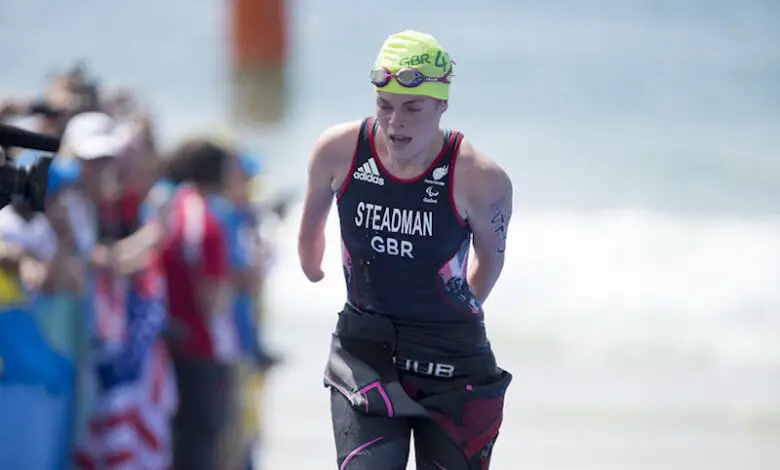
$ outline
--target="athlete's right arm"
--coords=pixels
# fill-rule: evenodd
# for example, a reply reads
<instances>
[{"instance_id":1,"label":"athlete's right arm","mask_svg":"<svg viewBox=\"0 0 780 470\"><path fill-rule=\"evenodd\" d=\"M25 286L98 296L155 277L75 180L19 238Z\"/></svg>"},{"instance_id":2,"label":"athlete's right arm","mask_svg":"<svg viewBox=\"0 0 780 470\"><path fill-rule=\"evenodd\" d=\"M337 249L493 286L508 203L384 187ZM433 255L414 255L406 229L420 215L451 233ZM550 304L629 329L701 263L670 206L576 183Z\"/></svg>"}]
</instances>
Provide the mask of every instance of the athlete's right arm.
<instances>
[{"instance_id":1,"label":"athlete's right arm","mask_svg":"<svg viewBox=\"0 0 780 470\"><path fill-rule=\"evenodd\" d=\"M298 251L301 268L308 279L312 282L317 282L325 277L321 267L325 249L325 226L335 193L346 177L350 166L360 124L352 122L334 126L326 130L318 139L312 152L309 162L306 193L298 240Z\"/></svg>"}]
</instances>

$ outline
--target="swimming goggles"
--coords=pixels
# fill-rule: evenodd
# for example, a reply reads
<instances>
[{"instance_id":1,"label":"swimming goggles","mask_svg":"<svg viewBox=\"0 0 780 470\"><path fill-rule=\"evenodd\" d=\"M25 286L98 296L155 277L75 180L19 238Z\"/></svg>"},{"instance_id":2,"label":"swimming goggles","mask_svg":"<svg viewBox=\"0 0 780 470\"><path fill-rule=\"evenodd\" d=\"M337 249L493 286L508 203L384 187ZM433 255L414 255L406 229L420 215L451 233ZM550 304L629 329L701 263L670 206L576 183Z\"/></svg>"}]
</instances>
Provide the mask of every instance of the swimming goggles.
<instances>
[{"instance_id":1,"label":"swimming goggles","mask_svg":"<svg viewBox=\"0 0 780 470\"><path fill-rule=\"evenodd\" d=\"M453 74L453 67L454 61L452 61L448 72L443 77L430 77L425 75L417 69L412 67L403 68L394 73L390 72L390 70L384 67L376 68L370 71L370 75L371 81L374 86L381 88L387 85L393 77L400 85L407 88L412 88L417 87L424 83L428 82L450 84L450 78Z\"/></svg>"}]
</instances>

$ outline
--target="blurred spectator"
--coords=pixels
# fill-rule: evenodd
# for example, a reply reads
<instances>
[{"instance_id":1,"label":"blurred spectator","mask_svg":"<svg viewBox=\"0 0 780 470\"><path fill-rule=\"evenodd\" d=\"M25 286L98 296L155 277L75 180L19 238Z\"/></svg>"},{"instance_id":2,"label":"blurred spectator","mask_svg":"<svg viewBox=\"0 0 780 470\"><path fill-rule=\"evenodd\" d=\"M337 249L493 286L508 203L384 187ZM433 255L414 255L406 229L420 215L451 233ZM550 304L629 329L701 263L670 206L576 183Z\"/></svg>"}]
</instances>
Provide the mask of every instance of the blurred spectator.
<instances>
[{"instance_id":1,"label":"blurred spectator","mask_svg":"<svg viewBox=\"0 0 780 470\"><path fill-rule=\"evenodd\" d=\"M144 253L157 243L156 234L147 232L136 233L139 227L138 214L140 203L136 200L124 207L123 193L133 185L120 175L120 171L128 166L121 160L128 146L135 138L132 129L118 124L114 119L104 113L86 112L71 118L63 137L63 153L78 158L83 172L82 183L85 194L91 205L92 226L101 241L92 252L92 262L98 267L104 268L111 267L123 273L129 273L139 270L149 259ZM97 223L98 217L102 223Z\"/></svg>"},{"instance_id":2,"label":"blurred spectator","mask_svg":"<svg viewBox=\"0 0 780 470\"><path fill-rule=\"evenodd\" d=\"M175 160L169 159L164 162L159 163L155 181L147 193L140 207L140 214L142 223L154 223L158 225L158 229L164 231L169 225L169 217L172 200L177 188L183 180L182 170L181 172L178 167L182 162Z\"/></svg>"},{"instance_id":3,"label":"blurred spectator","mask_svg":"<svg viewBox=\"0 0 780 470\"><path fill-rule=\"evenodd\" d=\"M97 112L87 112L75 116L70 120L64 133L61 152L65 155L73 156L79 159L83 174L83 187L90 200L97 202L118 197L119 191L118 166L117 159L121 154L127 139L113 118L103 113Z\"/></svg>"},{"instance_id":4,"label":"blurred spectator","mask_svg":"<svg viewBox=\"0 0 780 470\"><path fill-rule=\"evenodd\" d=\"M85 63L76 62L67 72L53 76L45 93L45 99L50 105L67 113L69 117L80 113L100 110L101 106L99 100L99 90L96 82L88 78Z\"/></svg>"},{"instance_id":5,"label":"blurred spectator","mask_svg":"<svg viewBox=\"0 0 780 470\"><path fill-rule=\"evenodd\" d=\"M259 166L253 158L247 155L239 155L238 159L240 171L237 178L227 189L226 194L230 202L230 210L224 217L223 223L228 227L230 236L230 252L236 292L235 315L241 337L243 351L248 354L257 369L264 371L277 360L269 354L262 343L258 323L259 319L257 297L262 287L269 262L268 252L259 236L256 210L251 201L252 182L259 174Z\"/></svg>"},{"instance_id":6,"label":"blurred spectator","mask_svg":"<svg viewBox=\"0 0 780 470\"><path fill-rule=\"evenodd\" d=\"M226 188L226 196L229 202L222 216L222 222L228 234L232 278L235 292L233 314L240 342L243 360L238 364L241 387L240 410L235 427L242 430L241 436L233 445L232 460L228 468L239 469L252 469L254 457L260 446L259 434L260 430L259 404L262 397L262 386L265 372L276 363L277 359L266 350L259 325L260 321L258 295L263 283L267 260L264 256L257 229L256 210L251 203L253 181L259 174L259 163L251 156L243 154L237 157L240 171L232 175L235 179Z\"/></svg>"},{"instance_id":7,"label":"blurred spectator","mask_svg":"<svg viewBox=\"0 0 780 470\"><path fill-rule=\"evenodd\" d=\"M171 207L169 232L163 248L163 258L168 286L170 314L174 320L172 346L179 393L179 409L174 421L174 469L224 469L222 450L237 404L238 384L234 365L240 358L240 346L232 314L232 291L229 265L228 240L214 205L219 203L226 184L237 169L237 162L227 149L206 140L191 140L180 145L170 158L185 182L177 191Z\"/></svg>"},{"instance_id":8,"label":"blurred spectator","mask_svg":"<svg viewBox=\"0 0 780 470\"><path fill-rule=\"evenodd\" d=\"M170 468L235 470L249 468L259 435L258 405L264 372L277 360L262 347L257 299L267 264L250 200L251 182L258 172L256 163L208 140L187 140L165 161L157 153L152 119L127 89L108 90L88 75L84 64L77 64L68 71L52 76L40 97L0 101L0 120L28 130L62 136L62 148L51 169L46 214L35 214L18 198L0 214L0 360L0 467L54 470L73 460L77 468L148 469ZM34 154L20 149L4 149L23 166ZM32 441L27 447L5 445L17 441L20 432ZM175 355L176 377L168 353ZM169 349L163 341L163 333L168 333Z\"/></svg>"},{"instance_id":9,"label":"blurred spectator","mask_svg":"<svg viewBox=\"0 0 780 470\"><path fill-rule=\"evenodd\" d=\"M84 211L79 207L80 195L77 183L80 176L80 167L74 160L56 159L49 174L49 199L47 204L46 215L57 239L57 250L52 261L40 296L36 305L36 318L42 329L47 332L52 341L75 367L75 382L67 411L68 425L63 436L61 453L63 462L71 462L73 458L73 449L79 437L85 432L86 414L90 409L87 405L93 397L89 384L90 375L89 358L90 323L84 309L84 292L87 269L87 252L77 238L77 234L83 229L77 214Z\"/></svg>"}]
</instances>

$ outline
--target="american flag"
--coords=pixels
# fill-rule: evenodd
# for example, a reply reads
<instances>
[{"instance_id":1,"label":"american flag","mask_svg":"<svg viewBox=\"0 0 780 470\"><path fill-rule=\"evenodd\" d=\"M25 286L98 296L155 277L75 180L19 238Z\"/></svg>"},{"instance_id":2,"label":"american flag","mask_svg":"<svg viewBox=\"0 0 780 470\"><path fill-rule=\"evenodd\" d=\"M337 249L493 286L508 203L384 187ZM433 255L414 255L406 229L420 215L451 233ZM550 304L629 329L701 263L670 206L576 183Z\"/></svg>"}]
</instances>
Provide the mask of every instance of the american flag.
<instances>
[{"instance_id":1,"label":"american flag","mask_svg":"<svg viewBox=\"0 0 780 470\"><path fill-rule=\"evenodd\" d=\"M96 326L94 367L96 391L96 399L89 414L89 422L76 457L77 467L86 470L164 470L170 467L170 419L176 407L176 393L170 360L161 337L166 320L166 304L164 278L157 267L152 267L130 278L101 274L96 281L94 294Z\"/></svg>"}]
</instances>

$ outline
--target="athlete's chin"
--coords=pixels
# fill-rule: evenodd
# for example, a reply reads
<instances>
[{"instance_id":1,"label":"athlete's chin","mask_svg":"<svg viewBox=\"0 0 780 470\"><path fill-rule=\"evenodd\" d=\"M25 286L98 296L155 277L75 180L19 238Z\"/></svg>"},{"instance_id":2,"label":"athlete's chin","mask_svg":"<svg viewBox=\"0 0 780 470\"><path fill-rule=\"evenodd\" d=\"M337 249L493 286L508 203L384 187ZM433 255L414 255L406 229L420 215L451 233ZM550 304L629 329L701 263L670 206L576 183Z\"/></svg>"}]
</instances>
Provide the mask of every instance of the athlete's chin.
<instances>
[{"instance_id":1,"label":"athlete's chin","mask_svg":"<svg viewBox=\"0 0 780 470\"><path fill-rule=\"evenodd\" d=\"M419 150L413 144L412 138L409 141L397 143L388 143L387 147L389 152L390 156L397 160L411 160L417 154Z\"/></svg>"}]
</instances>

